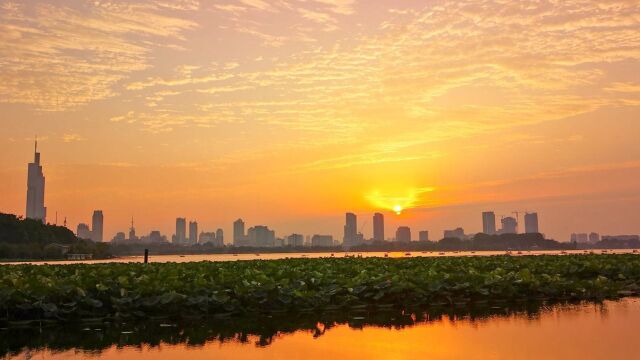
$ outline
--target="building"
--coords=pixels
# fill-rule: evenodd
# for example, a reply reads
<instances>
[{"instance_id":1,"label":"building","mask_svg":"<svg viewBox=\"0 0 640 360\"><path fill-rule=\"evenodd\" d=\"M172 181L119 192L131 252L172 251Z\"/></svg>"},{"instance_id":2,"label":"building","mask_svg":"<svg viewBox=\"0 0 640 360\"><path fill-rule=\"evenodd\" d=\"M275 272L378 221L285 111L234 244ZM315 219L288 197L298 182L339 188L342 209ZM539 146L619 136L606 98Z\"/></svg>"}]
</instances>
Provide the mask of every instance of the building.
<instances>
[{"instance_id":1,"label":"building","mask_svg":"<svg viewBox=\"0 0 640 360\"><path fill-rule=\"evenodd\" d=\"M538 220L538 214L534 212L535 213L526 213L524 217L525 225L525 233L539 233Z\"/></svg>"},{"instance_id":2,"label":"building","mask_svg":"<svg viewBox=\"0 0 640 360\"><path fill-rule=\"evenodd\" d=\"M352 246L357 245L358 241L357 222L357 216L352 213L346 213L345 218L344 232L343 241L343 246Z\"/></svg>"},{"instance_id":3,"label":"building","mask_svg":"<svg viewBox=\"0 0 640 360\"><path fill-rule=\"evenodd\" d=\"M517 232L517 221L515 218L511 217L503 217L501 221L502 227L500 231L500 234L516 234Z\"/></svg>"},{"instance_id":4,"label":"building","mask_svg":"<svg viewBox=\"0 0 640 360\"><path fill-rule=\"evenodd\" d=\"M396 232L396 241L399 242L411 242L411 231L409 227L405 226L399 226Z\"/></svg>"},{"instance_id":5,"label":"building","mask_svg":"<svg viewBox=\"0 0 640 360\"><path fill-rule=\"evenodd\" d=\"M195 221L190 221L189 224L189 236L188 241L189 239L189 244L192 245L196 244L198 241L198 223Z\"/></svg>"},{"instance_id":6,"label":"building","mask_svg":"<svg viewBox=\"0 0 640 360\"><path fill-rule=\"evenodd\" d=\"M132 216L131 225L131 226L129 230L129 241L133 241L134 242L138 240L138 238L136 235L135 227L134 226L133 218Z\"/></svg>"},{"instance_id":7,"label":"building","mask_svg":"<svg viewBox=\"0 0 640 360\"><path fill-rule=\"evenodd\" d=\"M224 234L222 229L220 228L219 227L216 231L216 241L220 246L224 246Z\"/></svg>"},{"instance_id":8,"label":"building","mask_svg":"<svg viewBox=\"0 0 640 360\"><path fill-rule=\"evenodd\" d=\"M126 240L126 237L124 232L117 232L115 236L113 237L111 241L112 243L123 242Z\"/></svg>"},{"instance_id":9,"label":"building","mask_svg":"<svg viewBox=\"0 0 640 360\"><path fill-rule=\"evenodd\" d=\"M148 237L148 242L153 243L166 243L167 241L167 237L163 235L161 235L160 231L154 230L155 231L151 231Z\"/></svg>"},{"instance_id":10,"label":"building","mask_svg":"<svg viewBox=\"0 0 640 360\"><path fill-rule=\"evenodd\" d=\"M46 221L46 207L44 206L45 178L43 174L42 166L40 164L40 154L37 150L37 140L35 141L34 162L28 164L27 190L26 203L26 218L38 220L42 221L44 224Z\"/></svg>"},{"instance_id":11,"label":"building","mask_svg":"<svg viewBox=\"0 0 640 360\"><path fill-rule=\"evenodd\" d=\"M464 229L460 227L457 228L452 230L444 230L443 238L453 238L464 239L465 237Z\"/></svg>"},{"instance_id":12,"label":"building","mask_svg":"<svg viewBox=\"0 0 640 360\"><path fill-rule=\"evenodd\" d=\"M429 232L425 230L423 231L419 231L419 241L425 241L423 242L429 241Z\"/></svg>"},{"instance_id":13,"label":"building","mask_svg":"<svg viewBox=\"0 0 640 360\"><path fill-rule=\"evenodd\" d=\"M173 243L176 244L181 244L179 245L185 244L186 240L186 219L184 218L176 218L176 229L175 234L173 238Z\"/></svg>"},{"instance_id":14,"label":"building","mask_svg":"<svg viewBox=\"0 0 640 360\"><path fill-rule=\"evenodd\" d=\"M258 225L248 229L248 234L247 234L249 245L253 246L264 247L271 247L275 246L275 231L271 230L266 226L262 225Z\"/></svg>"},{"instance_id":15,"label":"building","mask_svg":"<svg viewBox=\"0 0 640 360\"><path fill-rule=\"evenodd\" d=\"M233 245L236 246L240 246L245 245L245 224L243 220L241 219L237 219L233 224Z\"/></svg>"},{"instance_id":16,"label":"building","mask_svg":"<svg viewBox=\"0 0 640 360\"><path fill-rule=\"evenodd\" d=\"M199 235L198 243L201 244L205 244L209 243L213 245L216 245L218 241L217 240L216 234L213 232L201 232Z\"/></svg>"},{"instance_id":17,"label":"building","mask_svg":"<svg viewBox=\"0 0 640 360\"><path fill-rule=\"evenodd\" d=\"M484 233L488 235L495 235L496 233L496 228L495 213L491 211L487 211L482 213L483 230L483 234Z\"/></svg>"},{"instance_id":18,"label":"building","mask_svg":"<svg viewBox=\"0 0 640 360\"><path fill-rule=\"evenodd\" d=\"M602 241L638 241L640 240L640 236L638 235L603 235L602 237Z\"/></svg>"},{"instance_id":19,"label":"building","mask_svg":"<svg viewBox=\"0 0 640 360\"><path fill-rule=\"evenodd\" d=\"M571 242L583 243L587 243L589 238L587 233L572 233L571 236Z\"/></svg>"},{"instance_id":20,"label":"building","mask_svg":"<svg viewBox=\"0 0 640 360\"><path fill-rule=\"evenodd\" d=\"M104 221L103 212L100 210L94 210L92 217L92 221L91 240L95 242L103 242L103 227Z\"/></svg>"},{"instance_id":21,"label":"building","mask_svg":"<svg viewBox=\"0 0 640 360\"><path fill-rule=\"evenodd\" d=\"M600 241L600 235L598 233L592 232L589 235L589 242L592 243L596 243Z\"/></svg>"},{"instance_id":22,"label":"building","mask_svg":"<svg viewBox=\"0 0 640 360\"><path fill-rule=\"evenodd\" d=\"M315 234L311 239L311 246L318 247L331 247L335 245L334 240L332 235L321 235Z\"/></svg>"},{"instance_id":23,"label":"building","mask_svg":"<svg viewBox=\"0 0 640 360\"><path fill-rule=\"evenodd\" d=\"M300 247L304 246L304 236L300 234L290 234L286 239L286 245L288 245L294 247Z\"/></svg>"},{"instance_id":24,"label":"building","mask_svg":"<svg viewBox=\"0 0 640 360\"><path fill-rule=\"evenodd\" d=\"M375 213L373 217L373 240L376 241L384 241L385 237L384 236L384 215L380 213Z\"/></svg>"},{"instance_id":25,"label":"building","mask_svg":"<svg viewBox=\"0 0 640 360\"><path fill-rule=\"evenodd\" d=\"M79 223L77 227L76 235L78 238L85 239L91 239L91 231L88 225L83 223Z\"/></svg>"}]
</instances>

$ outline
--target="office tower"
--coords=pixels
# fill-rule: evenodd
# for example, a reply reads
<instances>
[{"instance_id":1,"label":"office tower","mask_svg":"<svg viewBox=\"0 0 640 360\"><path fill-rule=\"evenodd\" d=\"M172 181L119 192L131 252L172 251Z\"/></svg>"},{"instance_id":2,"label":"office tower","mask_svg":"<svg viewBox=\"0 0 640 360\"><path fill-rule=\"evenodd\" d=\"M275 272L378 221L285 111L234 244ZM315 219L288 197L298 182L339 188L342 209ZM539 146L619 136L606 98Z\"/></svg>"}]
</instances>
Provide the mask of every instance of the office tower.
<instances>
[{"instance_id":1,"label":"office tower","mask_svg":"<svg viewBox=\"0 0 640 360\"><path fill-rule=\"evenodd\" d=\"M420 231L419 234L419 241L429 241L429 232L425 230L426 231Z\"/></svg>"},{"instance_id":2,"label":"office tower","mask_svg":"<svg viewBox=\"0 0 640 360\"><path fill-rule=\"evenodd\" d=\"M320 247L329 247L334 246L334 242L333 237L332 235L321 235L315 234L311 239L311 246Z\"/></svg>"},{"instance_id":3,"label":"office tower","mask_svg":"<svg viewBox=\"0 0 640 360\"><path fill-rule=\"evenodd\" d=\"M373 217L373 240L376 241L384 241L384 215L380 213L375 213Z\"/></svg>"},{"instance_id":4,"label":"office tower","mask_svg":"<svg viewBox=\"0 0 640 360\"><path fill-rule=\"evenodd\" d=\"M196 244L198 240L198 225L197 221L190 221L189 224L189 236L188 240L190 245Z\"/></svg>"},{"instance_id":5,"label":"office tower","mask_svg":"<svg viewBox=\"0 0 640 360\"><path fill-rule=\"evenodd\" d=\"M400 228L399 226L396 232L396 241L401 242L410 242L411 240L411 232L409 227L405 226L401 226Z\"/></svg>"},{"instance_id":6,"label":"office tower","mask_svg":"<svg viewBox=\"0 0 640 360\"><path fill-rule=\"evenodd\" d=\"M596 243L600 241L600 235L598 233L592 232L589 235L589 242L592 243Z\"/></svg>"},{"instance_id":7,"label":"office tower","mask_svg":"<svg viewBox=\"0 0 640 360\"><path fill-rule=\"evenodd\" d=\"M526 213L524 218L525 224L525 233L539 233L538 222L538 217L537 213L533 212L535 213Z\"/></svg>"},{"instance_id":8,"label":"office tower","mask_svg":"<svg viewBox=\"0 0 640 360\"><path fill-rule=\"evenodd\" d=\"M244 245L245 235L245 224L243 220L241 219L237 219L233 224L233 245L236 246L240 246Z\"/></svg>"},{"instance_id":9,"label":"office tower","mask_svg":"<svg viewBox=\"0 0 640 360\"><path fill-rule=\"evenodd\" d=\"M103 212L100 210L94 210L92 218L92 232L91 230L92 235L91 239L95 242L103 242L103 221L104 223Z\"/></svg>"},{"instance_id":10,"label":"office tower","mask_svg":"<svg viewBox=\"0 0 640 360\"><path fill-rule=\"evenodd\" d=\"M186 219L184 218L176 218L176 229L175 234L173 239L173 243L183 245L186 241Z\"/></svg>"},{"instance_id":11,"label":"office tower","mask_svg":"<svg viewBox=\"0 0 640 360\"><path fill-rule=\"evenodd\" d=\"M220 228L219 227L216 231L216 243L220 246L224 246L224 234L222 229Z\"/></svg>"},{"instance_id":12,"label":"office tower","mask_svg":"<svg viewBox=\"0 0 640 360\"><path fill-rule=\"evenodd\" d=\"M91 239L91 231L88 225L83 223L80 223L79 225L78 223L76 235L78 238L85 239Z\"/></svg>"},{"instance_id":13,"label":"office tower","mask_svg":"<svg viewBox=\"0 0 640 360\"><path fill-rule=\"evenodd\" d=\"M136 235L136 233L134 225L133 218L132 218L131 222L131 226L129 230L129 241L137 241L138 239L138 237Z\"/></svg>"},{"instance_id":14,"label":"office tower","mask_svg":"<svg viewBox=\"0 0 640 360\"><path fill-rule=\"evenodd\" d=\"M249 245L253 246L264 247L271 247L275 245L275 231L271 230L266 226L261 225L257 225L248 229L247 238L248 236Z\"/></svg>"},{"instance_id":15,"label":"office tower","mask_svg":"<svg viewBox=\"0 0 640 360\"><path fill-rule=\"evenodd\" d=\"M484 233L488 235L492 235L496 234L496 228L495 213L493 212L488 211L482 213L483 230L483 234Z\"/></svg>"},{"instance_id":16,"label":"office tower","mask_svg":"<svg viewBox=\"0 0 640 360\"><path fill-rule=\"evenodd\" d=\"M286 239L286 245L287 245L295 247L300 247L304 246L304 236L300 234L290 234Z\"/></svg>"},{"instance_id":17,"label":"office tower","mask_svg":"<svg viewBox=\"0 0 640 360\"><path fill-rule=\"evenodd\" d=\"M465 238L464 229L460 227L457 228L452 230L444 230L443 238L456 238L461 239L461 240Z\"/></svg>"},{"instance_id":18,"label":"office tower","mask_svg":"<svg viewBox=\"0 0 640 360\"><path fill-rule=\"evenodd\" d=\"M28 164L27 192L26 203L26 217L30 219L41 220L44 224L46 221L46 208L44 205L45 179L40 162L40 154L37 150L37 139L35 145L34 158L34 162Z\"/></svg>"},{"instance_id":19,"label":"office tower","mask_svg":"<svg viewBox=\"0 0 640 360\"><path fill-rule=\"evenodd\" d=\"M511 217L504 217L501 221L502 227L500 231L500 234L516 234L517 232L517 221L515 218Z\"/></svg>"},{"instance_id":20,"label":"office tower","mask_svg":"<svg viewBox=\"0 0 640 360\"><path fill-rule=\"evenodd\" d=\"M346 213L345 220L344 230L343 245L346 246L352 246L357 244L358 237L357 228L357 216L352 213Z\"/></svg>"}]
</instances>

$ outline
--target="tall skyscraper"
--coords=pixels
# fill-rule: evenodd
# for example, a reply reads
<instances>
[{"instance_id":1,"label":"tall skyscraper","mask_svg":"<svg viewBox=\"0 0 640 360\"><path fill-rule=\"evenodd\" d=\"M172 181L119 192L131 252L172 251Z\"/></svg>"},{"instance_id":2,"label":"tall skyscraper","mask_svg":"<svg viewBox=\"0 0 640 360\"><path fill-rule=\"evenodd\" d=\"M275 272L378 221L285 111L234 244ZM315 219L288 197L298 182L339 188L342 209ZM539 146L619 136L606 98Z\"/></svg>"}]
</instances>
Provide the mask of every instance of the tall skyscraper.
<instances>
[{"instance_id":1,"label":"tall skyscraper","mask_svg":"<svg viewBox=\"0 0 640 360\"><path fill-rule=\"evenodd\" d=\"M535 213L526 213L524 217L525 225L525 233L539 233L538 222L538 217L537 213L533 212Z\"/></svg>"},{"instance_id":2,"label":"tall skyscraper","mask_svg":"<svg viewBox=\"0 0 640 360\"><path fill-rule=\"evenodd\" d=\"M493 212L488 211L482 213L483 229L483 233L484 233L488 235L492 235L496 234L496 228L495 213Z\"/></svg>"},{"instance_id":3,"label":"tall skyscraper","mask_svg":"<svg viewBox=\"0 0 640 360\"><path fill-rule=\"evenodd\" d=\"M186 241L186 219L184 218L177 218L176 221L176 231L174 237L173 242L177 244L184 244Z\"/></svg>"},{"instance_id":4,"label":"tall skyscraper","mask_svg":"<svg viewBox=\"0 0 640 360\"><path fill-rule=\"evenodd\" d=\"M138 237L136 235L136 233L134 225L133 217L132 216L131 222L131 226L129 230L129 241L137 241L138 239Z\"/></svg>"},{"instance_id":5,"label":"tall skyscraper","mask_svg":"<svg viewBox=\"0 0 640 360\"><path fill-rule=\"evenodd\" d=\"M245 238L245 224L243 220L241 219L237 219L233 224L233 245L236 246L242 246L244 242Z\"/></svg>"},{"instance_id":6,"label":"tall skyscraper","mask_svg":"<svg viewBox=\"0 0 640 360\"><path fill-rule=\"evenodd\" d=\"M92 235L91 239L95 242L103 242L103 225L104 219L102 210L94 210L92 218L92 229L91 233Z\"/></svg>"},{"instance_id":7,"label":"tall skyscraper","mask_svg":"<svg viewBox=\"0 0 640 360\"><path fill-rule=\"evenodd\" d=\"M216 240L219 245L220 243L220 246L224 246L224 234L222 229L220 228L219 227L216 231Z\"/></svg>"},{"instance_id":8,"label":"tall skyscraper","mask_svg":"<svg viewBox=\"0 0 640 360\"><path fill-rule=\"evenodd\" d=\"M198 223L195 221L190 221L189 224L189 244L193 245L197 243L198 237Z\"/></svg>"},{"instance_id":9,"label":"tall skyscraper","mask_svg":"<svg viewBox=\"0 0 640 360\"><path fill-rule=\"evenodd\" d=\"M380 213L375 213L373 217L373 240L376 241L383 241L384 239L384 215Z\"/></svg>"},{"instance_id":10,"label":"tall skyscraper","mask_svg":"<svg viewBox=\"0 0 640 360\"><path fill-rule=\"evenodd\" d=\"M517 221L515 218L511 217L506 217L501 220L502 227L500 231L500 234L516 234L517 232Z\"/></svg>"},{"instance_id":11,"label":"tall skyscraper","mask_svg":"<svg viewBox=\"0 0 640 360\"><path fill-rule=\"evenodd\" d=\"M411 231L409 227L405 226L401 226L400 228L399 226L396 232L396 241L401 242L411 242Z\"/></svg>"},{"instance_id":12,"label":"tall skyscraper","mask_svg":"<svg viewBox=\"0 0 640 360\"><path fill-rule=\"evenodd\" d=\"M91 233L90 229L88 225L83 223L79 223L77 227L76 235L78 238L85 239L91 239Z\"/></svg>"},{"instance_id":13,"label":"tall skyscraper","mask_svg":"<svg viewBox=\"0 0 640 360\"><path fill-rule=\"evenodd\" d=\"M346 213L344 229L343 246L352 246L357 244L358 235L357 232L357 216L352 213Z\"/></svg>"},{"instance_id":14,"label":"tall skyscraper","mask_svg":"<svg viewBox=\"0 0 640 360\"><path fill-rule=\"evenodd\" d=\"M26 217L30 219L40 220L44 223L46 220L46 208L44 205L45 179L40 162L40 154L37 150L37 140L35 141L34 162L28 164L27 192L26 207Z\"/></svg>"}]
</instances>

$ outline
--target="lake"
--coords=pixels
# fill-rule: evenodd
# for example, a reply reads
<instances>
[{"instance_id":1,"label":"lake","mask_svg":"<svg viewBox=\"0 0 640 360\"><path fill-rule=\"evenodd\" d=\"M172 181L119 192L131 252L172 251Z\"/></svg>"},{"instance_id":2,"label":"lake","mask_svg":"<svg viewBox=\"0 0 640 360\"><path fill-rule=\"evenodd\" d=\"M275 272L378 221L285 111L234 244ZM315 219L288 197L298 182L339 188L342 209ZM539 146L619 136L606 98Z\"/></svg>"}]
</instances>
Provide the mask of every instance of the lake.
<instances>
[{"instance_id":1,"label":"lake","mask_svg":"<svg viewBox=\"0 0 640 360\"><path fill-rule=\"evenodd\" d=\"M606 301L600 304L590 303L552 305L528 304L472 309L434 308L370 313L366 312L293 315L284 314L272 317L240 319L195 319L177 322L158 320L140 324L86 324L74 327L50 325L39 328L13 328L0 330L0 355L5 359L154 359L306 359L526 359L629 359L637 357L637 340L640 327L640 298L629 298L618 301Z\"/></svg>"},{"instance_id":2,"label":"lake","mask_svg":"<svg viewBox=\"0 0 640 360\"><path fill-rule=\"evenodd\" d=\"M155 255L151 254L149 258L149 262L173 262L220 261L254 260L258 259L269 260L288 258L311 258L334 257L356 256L369 257L412 257L425 256L429 257L452 256L486 256L505 255L506 251L449 251L445 252L431 251L414 251L412 252L364 252L360 253L348 252L322 253L272 253L250 254L214 254L192 255ZM637 250L627 249L618 249L614 250L572 250L562 251L552 250L530 251L513 251L508 254L513 256L540 255L586 254L591 252L598 254L602 253L615 254L625 254L637 252ZM143 262L143 256L125 256L111 259L97 260L67 261L37 261L15 262L0 262L0 265L13 264L63 264L86 263L112 263Z\"/></svg>"}]
</instances>

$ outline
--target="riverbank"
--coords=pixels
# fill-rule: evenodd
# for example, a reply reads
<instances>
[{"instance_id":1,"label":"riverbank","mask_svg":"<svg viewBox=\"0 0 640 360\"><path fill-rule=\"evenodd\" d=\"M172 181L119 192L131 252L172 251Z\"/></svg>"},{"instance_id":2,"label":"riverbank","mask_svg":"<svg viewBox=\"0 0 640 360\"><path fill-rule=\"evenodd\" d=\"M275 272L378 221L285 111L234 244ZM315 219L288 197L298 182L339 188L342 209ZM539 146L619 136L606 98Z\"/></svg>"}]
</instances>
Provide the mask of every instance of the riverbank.
<instances>
[{"instance_id":1,"label":"riverbank","mask_svg":"<svg viewBox=\"0 0 640 360\"><path fill-rule=\"evenodd\" d=\"M512 256L466 257L284 259L268 261L199 262L179 263L131 263L55 265L22 265L0 266L0 322L15 322L37 320L76 321L99 318L111 318L118 320L164 316L227 316L235 314L321 311L338 309L393 308L421 305L472 304L487 304L517 301L602 300L640 294L640 256L632 254L620 255Z\"/></svg>"}]
</instances>

